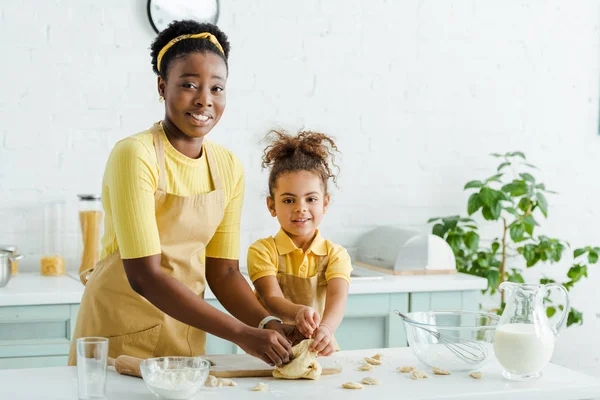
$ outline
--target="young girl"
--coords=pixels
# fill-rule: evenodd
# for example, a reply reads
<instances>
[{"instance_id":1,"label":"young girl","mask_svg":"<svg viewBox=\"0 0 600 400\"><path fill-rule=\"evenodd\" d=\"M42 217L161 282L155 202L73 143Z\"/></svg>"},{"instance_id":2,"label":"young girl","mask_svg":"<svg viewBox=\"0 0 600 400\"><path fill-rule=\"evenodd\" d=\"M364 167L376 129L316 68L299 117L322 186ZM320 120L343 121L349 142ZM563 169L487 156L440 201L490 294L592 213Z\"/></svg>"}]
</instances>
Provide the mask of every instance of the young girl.
<instances>
[{"instance_id":1,"label":"young girl","mask_svg":"<svg viewBox=\"0 0 600 400\"><path fill-rule=\"evenodd\" d=\"M336 180L330 166L338 167L333 163L333 151L338 151L334 141L324 134L307 131L291 136L283 131L271 131L267 137L270 142L263 155L263 168L270 167L268 209L272 216L277 218L282 229L274 236L256 241L248 250L248 271L260 298L270 312L285 322L294 323L299 331L307 338L314 338L311 349L324 357L339 349L333 336L343 317L346 304L352 267L349 255L344 248L325 239L319 234L318 228L329 204L330 198L327 188L329 178Z\"/></svg>"}]
</instances>

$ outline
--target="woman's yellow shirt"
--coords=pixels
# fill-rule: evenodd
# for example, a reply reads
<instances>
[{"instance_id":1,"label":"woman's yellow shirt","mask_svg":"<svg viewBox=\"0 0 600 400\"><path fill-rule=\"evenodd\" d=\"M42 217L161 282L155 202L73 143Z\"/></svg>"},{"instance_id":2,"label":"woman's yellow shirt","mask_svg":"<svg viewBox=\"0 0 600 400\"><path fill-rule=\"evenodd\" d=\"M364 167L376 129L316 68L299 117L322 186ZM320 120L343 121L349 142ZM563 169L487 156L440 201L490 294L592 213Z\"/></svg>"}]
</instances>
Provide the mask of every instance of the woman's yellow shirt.
<instances>
[{"instance_id":1,"label":"woman's yellow shirt","mask_svg":"<svg viewBox=\"0 0 600 400\"><path fill-rule=\"evenodd\" d=\"M352 269L350 257L346 249L323 238L317 230L316 235L306 252L296 246L284 230L280 230L275 236L257 240L249 249L247 257L248 272L251 280L253 282L265 276L276 276L278 270L279 256L284 256L286 265L286 273L305 278L316 275L318 257L327 256L328 260L326 275L327 282L333 278L342 278L349 282Z\"/></svg>"},{"instance_id":2,"label":"woman's yellow shirt","mask_svg":"<svg viewBox=\"0 0 600 400\"><path fill-rule=\"evenodd\" d=\"M101 259L119 250L123 259L128 259L160 254L161 250L159 235L155 217L155 193L158 187L159 169L151 131L147 130L119 141L112 150L105 169L102 188L102 201L105 214ZM231 259L239 259L239 229L244 191L244 177L243 168L239 159L226 149L205 139L202 148L208 146L214 157L223 185L226 209L223 219L214 236L207 245L205 254L209 257ZM166 192L181 196L187 196L207 193L214 190L205 150L199 159L191 159L178 152L170 143L163 131L161 137L164 143L166 174Z\"/></svg>"}]
</instances>

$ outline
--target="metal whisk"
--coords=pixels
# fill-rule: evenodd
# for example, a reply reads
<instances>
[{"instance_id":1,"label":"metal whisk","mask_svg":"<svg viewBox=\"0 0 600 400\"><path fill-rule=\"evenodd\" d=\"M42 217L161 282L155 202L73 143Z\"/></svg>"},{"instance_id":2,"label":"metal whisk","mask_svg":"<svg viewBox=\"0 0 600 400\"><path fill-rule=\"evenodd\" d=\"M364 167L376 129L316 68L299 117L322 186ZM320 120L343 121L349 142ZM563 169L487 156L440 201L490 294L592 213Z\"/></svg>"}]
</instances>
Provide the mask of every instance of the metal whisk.
<instances>
[{"instance_id":1,"label":"metal whisk","mask_svg":"<svg viewBox=\"0 0 600 400\"><path fill-rule=\"evenodd\" d=\"M462 360L470 364L476 364L485 360L488 354L488 350L480 343L473 341L456 338L449 338L440 333L423 326L418 322L408 317L399 311L398 310L394 310L404 321L427 332L433 336L454 354Z\"/></svg>"}]
</instances>

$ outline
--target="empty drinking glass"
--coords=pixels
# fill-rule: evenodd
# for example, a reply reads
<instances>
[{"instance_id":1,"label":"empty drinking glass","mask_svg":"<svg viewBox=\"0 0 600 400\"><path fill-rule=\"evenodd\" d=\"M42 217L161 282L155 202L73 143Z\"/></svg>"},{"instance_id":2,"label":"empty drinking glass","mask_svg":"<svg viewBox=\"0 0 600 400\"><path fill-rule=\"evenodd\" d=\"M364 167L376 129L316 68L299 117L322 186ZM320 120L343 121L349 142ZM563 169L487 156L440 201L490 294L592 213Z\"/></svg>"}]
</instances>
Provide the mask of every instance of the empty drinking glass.
<instances>
[{"instance_id":1,"label":"empty drinking glass","mask_svg":"<svg viewBox=\"0 0 600 400\"><path fill-rule=\"evenodd\" d=\"M106 395L106 375L108 355L108 339L100 337L86 337L77 339L77 360L78 382L78 391L80 400L85 400L104 399Z\"/></svg>"}]
</instances>

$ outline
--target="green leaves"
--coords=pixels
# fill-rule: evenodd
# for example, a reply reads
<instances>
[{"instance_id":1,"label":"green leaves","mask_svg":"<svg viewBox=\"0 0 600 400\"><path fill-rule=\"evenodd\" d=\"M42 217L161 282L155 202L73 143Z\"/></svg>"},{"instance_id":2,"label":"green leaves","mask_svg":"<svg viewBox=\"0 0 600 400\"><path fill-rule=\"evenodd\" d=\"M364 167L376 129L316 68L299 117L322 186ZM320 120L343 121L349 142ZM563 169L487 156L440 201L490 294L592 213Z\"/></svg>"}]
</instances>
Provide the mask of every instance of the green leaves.
<instances>
[{"instance_id":1,"label":"green leaves","mask_svg":"<svg viewBox=\"0 0 600 400\"><path fill-rule=\"evenodd\" d=\"M473 181L471 181L466 184L465 184L464 188L465 190L471 188L478 188L483 186L483 183L479 181L475 180Z\"/></svg>"},{"instance_id":2,"label":"green leaves","mask_svg":"<svg viewBox=\"0 0 600 400\"><path fill-rule=\"evenodd\" d=\"M532 202L529 198L525 197L524 197L522 198L521 198L518 204L518 208L523 211L526 212L528 212L533 203Z\"/></svg>"},{"instance_id":3,"label":"green leaves","mask_svg":"<svg viewBox=\"0 0 600 400\"><path fill-rule=\"evenodd\" d=\"M484 276L487 278L488 282L488 289L490 289L492 294L495 293L497 287L498 287L500 279L500 273L498 270L494 269L490 269L485 272Z\"/></svg>"},{"instance_id":4,"label":"green leaves","mask_svg":"<svg viewBox=\"0 0 600 400\"><path fill-rule=\"evenodd\" d=\"M520 173L519 176L526 181L528 181L532 183L535 183L535 179L531 174L527 173Z\"/></svg>"},{"instance_id":5,"label":"green leaves","mask_svg":"<svg viewBox=\"0 0 600 400\"><path fill-rule=\"evenodd\" d=\"M567 320L567 327L575 324L582 325L583 323L583 314L575 309L571 307Z\"/></svg>"},{"instance_id":6,"label":"green leaves","mask_svg":"<svg viewBox=\"0 0 600 400\"><path fill-rule=\"evenodd\" d=\"M445 234L445 229L443 224L437 224L433 226L432 233L442 238L443 238Z\"/></svg>"},{"instance_id":7,"label":"green leaves","mask_svg":"<svg viewBox=\"0 0 600 400\"><path fill-rule=\"evenodd\" d=\"M470 250L476 252L479 246L479 235L475 232L467 232L463 238L465 246Z\"/></svg>"},{"instance_id":8,"label":"green leaves","mask_svg":"<svg viewBox=\"0 0 600 400\"><path fill-rule=\"evenodd\" d=\"M574 251L574 258L576 258L586 253L588 250L584 248L579 248Z\"/></svg>"},{"instance_id":9,"label":"green leaves","mask_svg":"<svg viewBox=\"0 0 600 400\"><path fill-rule=\"evenodd\" d=\"M498 166L497 171L501 171L504 168L511 165L511 163L509 162L504 162L502 163Z\"/></svg>"},{"instance_id":10,"label":"green leaves","mask_svg":"<svg viewBox=\"0 0 600 400\"><path fill-rule=\"evenodd\" d=\"M546 314L548 318L550 318L555 315L556 311L556 308L552 306L546 308Z\"/></svg>"},{"instance_id":11,"label":"green leaves","mask_svg":"<svg viewBox=\"0 0 600 400\"><path fill-rule=\"evenodd\" d=\"M548 206L547 201L543 193L539 192L537 192L535 196L536 196L537 201L536 206L538 207L545 217L547 217L548 210Z\"/></svg>"},{"instance_id":12,"label":"green leaves","mask_svg":"<svg viewBox=\"0 0 600 400\"><path fill-rule=\"evenodd\" d=\"M587 253L588 255L587 260L589 264L594 264L598 262L600 251L600 247L595 247L587 246L584 248L579 248L574 250L573 257L576 258L581 256Z\"/></svg>"},{"instance_id":13,"label":"green leaves","mask_svg":"<svg viewBox=\"0 0 600 400\"><path fill-rule=\"evenodd\" d=\"M515 242L519 242L524 240L525 226L524 224L517 222L516 222L512 224L511 225L509 229L511 239Z\"/></svg>"},{"instance_id":14,"label":"green leaves","mask_svg":"<svg viewBox=\"0 0 600 400\"><path fill-rule=\"evenodd\" d=\"M487 187L483 187L480 191L479 194L479 198L483 203L483 204L487 206L491 206L494 204L496 197L493 190Z\"/></svg>"},{"instance_id":15,"label":"green leaves","mask_svg":"<svg viewBox=\"0 0 600 400\"><path fill-rule=\"evenodd\" d=\"M477 193L473 193L469 198L468 200L467 211L469 215L471 215L478 211L483 205L483 203L479 198L479 194Z\"/></svg>"},{"instance_id":16,"label":"green leaves","mask_svg":"<svg viewBox=\"0 0 600 400\"><path fill-rule=\"evenodd\" d=\"M567 274L567 275L571 280L574 283L578 281L583 277L587 277L588 276L587 271L587 265L578 264L574 264L569 270Z\"/></svg>"},{"instance_id":17,"label":"green leaves","mask_svg":"<svg viewBox=\"0 0 600 400\"><path fill-rule=\"evenodd\" d=\"M515 180L511 183L504 185L501 190L509 194L514 197L518 197L524 195L528 192L528 190L527 186L524 181L518 180Z\"/></svg>"}]
</instances>

